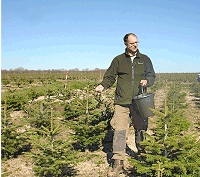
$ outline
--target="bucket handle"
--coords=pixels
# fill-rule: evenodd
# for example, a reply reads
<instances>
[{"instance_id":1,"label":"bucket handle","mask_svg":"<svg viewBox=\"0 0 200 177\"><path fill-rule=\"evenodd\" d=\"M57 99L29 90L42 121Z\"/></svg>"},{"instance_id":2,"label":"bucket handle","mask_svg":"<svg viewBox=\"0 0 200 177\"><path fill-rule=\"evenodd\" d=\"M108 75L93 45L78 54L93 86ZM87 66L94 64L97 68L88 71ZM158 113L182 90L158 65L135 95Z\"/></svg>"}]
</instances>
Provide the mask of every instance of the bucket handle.
<instances>
[{"instance_id":1,"label":"bucket handle","mask_svg":"<svg viewBox=\"0 0 200 177\"><path fill-rule=\"evenodd\" d=\"M140 84L140 85L142 92L142 96L144 92L143 88L145 88Z\"/></svg>"},{"instance_id":2,"label":"bucket handle","mask_svg":"<svg viewBox=\"0 0 200 177\"><path fill-rule=\"evenodd\" d=\"M143 95L144 93L144 86L140 85L141 87L142 93L142 97L147 97ZM138 98L138 95L137 96Z\"/></svg>"},{"instance_id":3,"label":"bucket handle","mask_svg":"<svg viewBox=\"0 0 200 177\"><path fill-rule=\"evenodd\" d=\"M142 94L146 93L146 86L143 86L140 84L142 92Z\"/></svg>"},{"instance_id":4,"label":"bucket handle","mask_svg":"<svg viewBox=\"0 0 200 177\"><path fill-rule=\"evenodd\" d=\"M143 87L140 83L139 87L140 85L142 92L142 97L144 92L143 90ZM140 95L137 95L137 99L138 97Z\"/></svg>"},{"instance_id":5,"label":"bucket handle","mask_svg":"<svg viewBox=\"0 0 200 177\"><path fill-rule=\"evenodd\" d=\"M143 90L143 86L141 84L142 94L144 93Z\"/></svg>"}]
</instances>

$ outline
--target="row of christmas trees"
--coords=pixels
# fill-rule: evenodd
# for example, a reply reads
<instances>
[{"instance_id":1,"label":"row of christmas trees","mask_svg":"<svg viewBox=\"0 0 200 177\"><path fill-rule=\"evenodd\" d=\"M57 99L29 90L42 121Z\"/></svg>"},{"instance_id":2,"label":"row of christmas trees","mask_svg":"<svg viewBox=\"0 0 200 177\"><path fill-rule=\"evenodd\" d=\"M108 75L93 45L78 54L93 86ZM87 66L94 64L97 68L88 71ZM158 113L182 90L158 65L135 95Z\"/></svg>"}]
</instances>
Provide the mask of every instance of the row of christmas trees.
<instances>
[{"instance_id":1,"label":"row of christmas trees","mask_svg":"<svg viewBox=\"0 0 200 177\"><path fill-rule=\"evenodd\" d=\"M64 110L61 116L55 109L55 102L48 97L44 100L38 101L34 101L36 97L35 97L23 107L26 113L25 118L20 118L16 124L10 116L10 109L5 110L2 114L1 123L2 121L2 131L1 144L2 160L4 160L15 157L20 154L28 150L28 156L34 161L34 167L33 169L36 175L41 176L72 176L76 174L74 167L78 162L88 159L91 155L85 153L89 150L93 150L98 149L101 144L102 140L107 132L108 121L112 118L113 112L107 102L103 100L101 96L94 91L94 83L88 83L88 86L79 90L72 90L68 88L57 95L57 97L62 103ZM7 102L9 97L5 97L5 108ZM81 150L84 153L80 153Z\"/></svg>"},{"instance_id":2,"label":"row of christmas trees","mask_svg":"<svg viewBox=\"0 0 200 177\"><path fill-rule=\"evenodd\" d=\"M88 82L88 86L81 89L82 92L68 88L64 92L62 87L57 90L57 98L61 100L65 106L63 114L64 120L54 109L55 105L50 99L49 93L46 93L48 97L44 100L35 102L34 100L37 96L37 92L29 92L32 96L32 101L28 103L23 108L27 114L24 120L17 126L10 117L8 111L2 111L2 129L1 150L3 158L9 158L14 157L22 151L25 151L25 147L31 149L31 157L34 162L34 171L39 176L66 176L75 175L74 166L77 163L85 159L85 157L80 151L94 150L99 148L102 140L107 132L108 121L112 118L113 111L109 103L102 99L101 95L94 92L95 85ZM199 166L200 164L200 156L199 154L200 144L197 139L197 135L189 132L189 128L191 127L191 123L185 115L187 104L185 104L185 93L181 91L183 86L179 83L170 84L166 85L166 95L165 102L163 106L163 111L153 110L156 115L157 119L154 123L156 124L156 128L153 130L154 134L150 136L146 133L146 139L143 144L147 153L143 153L141 157L137 159L130 159L130 163L136 168L138 175L155 176L198 176L200 172ZM4 102L6 109L8 104L8 95ZM52 87L50 90L56 91Z\"/></svg>"},{"instance_id":3,"label":"row of christmas trees","mask_svg":"<svg viewBox=\"0 0 200 177\"><path fill-rule=\"evenodd\" d=\"M189 130L191 126L191 121L185 116L185 112L188 105L185 103L185 99L186 93L182 91L182 87L181 83L174 83L175 84L170 84L171 86L166 85L165 92L166 96L165 101L163 107L163 111L153 110L155 114L156 119L153 124L156 124L156 128L153 129L154 134L150 136L146 134L146 138L142 144L145 148L146 152L142 154L141 158L135 159L129 159L131 164L136 168L137 173L141 175L162 177L167 176L187 177L189 176L194 177L200 175L200 155L199 151L200 147L200 141L198 140L199 134L195 132L190 132ZM197 128L196 131L200 131Z\"/></svg>"}]
</instances>

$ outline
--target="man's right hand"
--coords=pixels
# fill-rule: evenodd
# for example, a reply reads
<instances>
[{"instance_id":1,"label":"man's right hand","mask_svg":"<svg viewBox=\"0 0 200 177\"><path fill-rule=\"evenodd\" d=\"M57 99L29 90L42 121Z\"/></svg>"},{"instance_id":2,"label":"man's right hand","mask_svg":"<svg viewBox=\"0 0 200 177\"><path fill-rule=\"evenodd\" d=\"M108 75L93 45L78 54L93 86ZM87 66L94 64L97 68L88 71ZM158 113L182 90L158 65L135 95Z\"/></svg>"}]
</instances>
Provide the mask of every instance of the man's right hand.
<instances>
[{"instance_id":1,"label":"man's right hand","mask_svg":"<svg viewBox=\"0 0 200 177\"><path fill-rule=\"evenodd\" d=\"M104 89L105 88L101 85L99 85L94 89L98 92L102 92Z\"/></svg>"}]
</instances>

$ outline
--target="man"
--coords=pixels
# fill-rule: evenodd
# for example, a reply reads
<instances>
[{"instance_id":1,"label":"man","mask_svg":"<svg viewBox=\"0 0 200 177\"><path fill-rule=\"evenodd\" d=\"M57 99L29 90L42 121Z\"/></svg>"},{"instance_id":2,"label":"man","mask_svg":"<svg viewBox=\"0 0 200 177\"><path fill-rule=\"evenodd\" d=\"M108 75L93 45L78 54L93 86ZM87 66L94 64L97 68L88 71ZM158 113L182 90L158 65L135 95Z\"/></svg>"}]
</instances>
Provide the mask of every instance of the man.
<instances>
[{"instance_id":1,"label":"man","mask_svg":"<svg viewBox=\"0 0 200 177\"><path fill-rule=\"evenodd\" d=\"M98 92L102 92L105 88L106 89L112 86L115 83L117 75L117 84L116 88L114 101L115 107L115 112L113 117L111 121L111 125L114 130L113 145L113 158L115 161L112 172L109 176L118 176L123 170L123 162L125 158L126 139L128 131L129 125L128 121L130 112L135 130L135 143L139 153L143 152L144 148L140 144L141 141L143 141L143 132L147 130L148 122L148 118L142 118L133 99L137 95L141 93L141 86L145 88L154 84L155 78L155 73L151 61L149 57L145 55L140 53L138 49L138 40L136 35L132 33L129 33L124 36L124 43L126 47L125 53L121 54L114 58L110 66L107 70L104 76L103 81L94 89Z\"/></svg>"}]
</instances>

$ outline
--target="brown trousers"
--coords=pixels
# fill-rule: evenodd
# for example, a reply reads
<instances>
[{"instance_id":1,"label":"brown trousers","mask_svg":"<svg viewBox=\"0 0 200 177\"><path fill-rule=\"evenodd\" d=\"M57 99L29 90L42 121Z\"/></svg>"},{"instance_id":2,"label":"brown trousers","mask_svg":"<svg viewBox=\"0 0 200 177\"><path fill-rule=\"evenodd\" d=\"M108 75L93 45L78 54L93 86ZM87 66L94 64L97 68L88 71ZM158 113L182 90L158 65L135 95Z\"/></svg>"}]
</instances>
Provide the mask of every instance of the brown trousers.
<instances>
[{"instance_id":1,"label":"brown trousers","mask_svg":"<svg viewBox=\"0 0 200 177\"><path fill-rule=\"evenodd\" d=\"M113 159L125 160L125 154L126 140L129 128L129 118L131 114L133 125L136 131L141 131L139 130L145 131L147 130L148 124L148 118L143 118L141 117L138 109L135 103L134 103L130 105L115 105L115 112L113 117L111 121L111 125L114 130L113 145ZM136 144L140 144L138 143L143 140L143 139L142 140L140 136L134 138L136 138Z\"/></svg>"}]
</instances>

